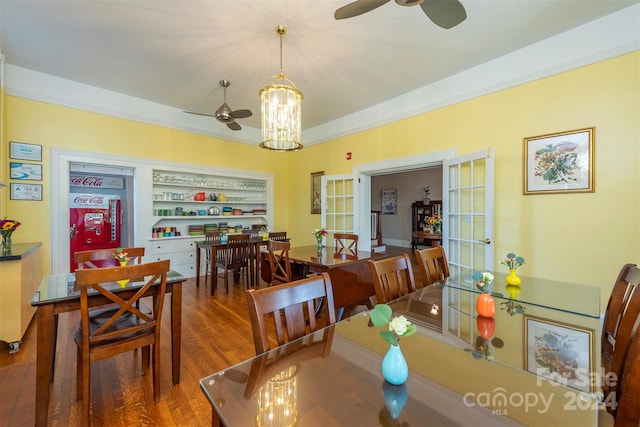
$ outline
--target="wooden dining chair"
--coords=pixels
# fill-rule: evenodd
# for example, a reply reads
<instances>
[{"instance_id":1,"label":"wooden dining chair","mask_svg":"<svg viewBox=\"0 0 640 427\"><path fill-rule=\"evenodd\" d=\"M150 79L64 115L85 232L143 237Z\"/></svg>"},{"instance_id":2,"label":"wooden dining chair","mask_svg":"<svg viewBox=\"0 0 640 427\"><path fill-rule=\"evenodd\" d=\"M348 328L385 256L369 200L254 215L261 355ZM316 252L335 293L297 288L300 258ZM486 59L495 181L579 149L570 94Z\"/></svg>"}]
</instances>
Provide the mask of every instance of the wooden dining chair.
<instances>
[{"instance_id":1,"label":"wooden dining chair","mask_svg":"<svg viewBox=\"0 0 640 427\"><path fill-rule=\"evenodd\" d=\"M204 282L207 286L209 272L213 273L212 274L212 287L214 279L213 268L215 266L215 262L213 258L213 254L216 250L211 246L207 246L205 250L205 280ZM218 232L206 232L205 235L205 243L208 243L212 245L220 244L221 238L221 234Z\"/></svg>"},{"instance_id":2,"label":"wooden dining chair","mask_svg":"<svg viewBox=\"0 0 640 427\"><path fill-rule=\"evenodd\" d=\"M444 280L449 277L449 272L447 258L443 247L438 245L434 247L419 250L415 248L414 253L419 266L420 271L424 286L432 285L436 282Z\"/></svg>"},{"instance_id":3,"label":"wooden dining chair","mask_svg":"<svg viewBox=\"0 0 640 427\"><path fill-rule=\"evenodd\" d=\"M279 283L287 283L293 281L291 265L289 257L290 242L284 241L268 240L267 245L269 265L271 275L271 279L268 286L273 286Z\"/></svg>"},{"instance_id":4,"label":"wooden dining chair","mask_svg":"<svg viewBox=\"0 0 640 427\"><path fill-rule=\"evenodd\" d=\"M76 286L80 289L81 318L80 327L74 336L77 347L77 378L76 399L82 399L82 425L89 425L90 403L90 384L91 363L100 360L139 348L143 348L143 373L149 369L148 357L144 357L152 349L153 390L154 400L158 403L160 396L160 334L161 318L166 286L166 278L170 265L169 259L145 264L107 268L77 270L76 275ZM90 321L89 310L89 292L97 292L119 306L108 320L101 324L95 324ZM138 280L144 276L144 284L133 295L122 298L118 292L112 292L112 285L119 280ZM158 287L154 296L154 305L150 314L142 312L136 307L136 303L153 285Z\"/></svg>"},{"instance_id":5,"label":"wooden dining chair","mask_svg":"<svg viewBox=\"0 0 640 427\"><path fill-rule=\"evenodd\" d=\"M625 360L620 379L620 384L612 401L615 402L616 406L611 413L614 415L615 427L636 427L640 426L640 332L636 332L630 341L627 350ZM634 326L636 331L639 329L640 317L638 317Z\"/></svg>"},{"instance_id":6,"label":"wooden dining chair","mask_svg":"<svg viewBox=\"0 0 640 427\"><path fill-rule=\"evenodd\" d=\"M378 260L368 260L376 294L377 303L386 303L408 294L416 290L411 261L407 254L403 254L395 257L385 258Z\"/></svg>"},{"instance_id":7,"label":"wooden dining chair","mask_svg":"<svg viewBox=\"0 0 640 427\"><path fill-rule=\"evenodd\" d=\"M296 339L336 322L335 310L331 282L328 272L314 276L271 287L247 290L246 295L253 333L256 355L267 351L271 348L267 330L267 317L273 320L277 345ZM322 310L317 309L322 300Z\"/></svg>"},{"instance_id":8,"label":"wooden dining chair","mask_svg":"<svg viewBox=\"0 0 640 427\"><path fill-rule=\"evenodd\" d=\"M281 241L285 241L289 239L287 237L287 233L286 231L284 232L269 232L268 237L269 240Z\"/></svg>"},{"instance_id":9,"label":"wooden dining chair","mask_svg":"<svg viewBox=\"0 0 640 427\"><path fill-rule=\"evenodd\" d=\"M335 255L342 255L357 256L358 252L358 235L351 233L334 233L334 239Z\"/></svg>"},{"instance_id":10,"label":"wooden dining chair","mask_svg":"<svg viewBox=\"0 0 640 427\"><path fill-rule=\"evenodd\" d=\"M604 374L603 383L603 391L605 395L615 391L618 384L627 349L635 331L636 320L640 314L640 269L634 264L625 264L621 270L614 285L605 313L601 338L601 363Z\"/></svg>"},{"instance_id":11,"label":"wooden dining chair","mask_svg":"<svg viewBox=\"0 0 640 427\"><path fill-rule=\"evenodd\" d=\"M250 271L250 261L251 247L249 235L245 234L228 235L227 244L216 251L216 267L223 270L224 283L227 293L229 292L228 272L232 271L234 282L238 283L241 273L245 275L247 286L251 287L252 283ZM216 276L216 282L212 283L211 295L214 295L215 289L217 282L217 274Z\"/></svg>"},{"instance_id":12,"label":"wooden dining chair","mask_svg":"<svg viewBox=\"0 0 640 427\"><path fill-rule=\"evenodd\" d=\"M78 270L89 268L97 268L110 267L120 265L113 255L116 249L111 248L107 249L103 249L74 252L74 261L77 265ZM132 247L130 248L122 248L122 252L127 254L129 258L128 264L138 264L142 263L145 252L145 247Z\"/></svg>"}]
</instances>

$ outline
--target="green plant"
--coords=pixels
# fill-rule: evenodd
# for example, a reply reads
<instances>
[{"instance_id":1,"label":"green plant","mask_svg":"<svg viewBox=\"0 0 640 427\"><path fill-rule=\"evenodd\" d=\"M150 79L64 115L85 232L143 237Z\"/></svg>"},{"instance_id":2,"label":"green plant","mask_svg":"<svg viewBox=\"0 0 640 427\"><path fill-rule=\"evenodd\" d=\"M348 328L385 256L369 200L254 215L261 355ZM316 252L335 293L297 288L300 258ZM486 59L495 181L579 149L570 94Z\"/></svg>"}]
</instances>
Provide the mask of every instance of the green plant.
<instances>
[{"instance_id":1,"label":"green plant","mask_svg":"<svg viewBox=\"0 0 640 427\"><path fill-rule=\"evenodd\" d=\"M123 248L119 247L113 254L115 259L120 262L127 262L129 259L126 252L123 252Z\"/></svg>"},{"instance_id":2,"label":"green plant","mask_svg":"<svg viewBox=\"0 0 640 427\"><path fill-rule=\"evenodd\" d=\"M515 269L516 269L524 264L525 264L525 260L522 256L518 256L514 253L508 253L505 260L500 260L500 264L506 265L510 270Z\"/></svg>"},{"instance_id":3,"label":"green plant","mask_svg":"<svg viewBox=\"0 0 640 427\"><path fill-rule=\"evenodd\" d=\"M481 272L477 271L472 274L472 278L474 281L476 286L480 291L484 293L488 293L488 289L489 285L494 279L493 274L488 272Z\"/></svg>"},{"instance_id":4,"label":"green plant","mask_svg":"<svg viewBox=\"0 0 640 427\"><path fill-rule=\"evenodd\" d=\"M380 334L384 339L392 345L398 345L399 338L410 336L416 332L416 326L412 324L405 316L401 315L392 318L392 310L390 306L386 304L377 304L371 311L371 322L376 326L383 326L388 323L389 325L388 330L381 331Z\"/></svg>"}]
</instances>

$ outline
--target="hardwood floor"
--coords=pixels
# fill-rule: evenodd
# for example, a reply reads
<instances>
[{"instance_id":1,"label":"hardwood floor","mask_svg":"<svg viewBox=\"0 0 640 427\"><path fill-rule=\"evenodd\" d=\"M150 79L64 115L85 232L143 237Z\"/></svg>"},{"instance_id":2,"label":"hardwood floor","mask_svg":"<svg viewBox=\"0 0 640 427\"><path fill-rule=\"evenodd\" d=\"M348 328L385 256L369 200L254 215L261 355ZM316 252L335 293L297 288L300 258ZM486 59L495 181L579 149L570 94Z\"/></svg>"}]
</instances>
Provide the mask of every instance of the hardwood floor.
<instances>
[{"instance_id":1,"label":"hardwood floor","mask_svg":"<svg viewBox=\"0 0 640 427\"><path fill-rule=\"evenodd\" d=\"M211 406L198 385L201 378L240 362L255 355L243 284L231 286L228 296L224 291L221 278L215 297L209 296L209 286L195 287L195 279L189 279L183 286L182 350L181 379L179 386L171 383L171 358L169 332L169 303L165 304L163 316L161 398L158 404L154 403L150 375L140 376L140 352L124 354L94 363L92 367L92 422L94 426L211 426ZM9 355L7 343L0 343L0 427L32 426L34 422L35 397L36 323L34 319L28 329L18 352ZM57 360L49 410L49 426L72 426L81 424L81 402L75 400L75 377L76 350L72 336L79 322L79 312L60 314L57 351ZM392 256L410 249L387 247L387 255ZM415 269L416 281L420 283L419 273Z\"/></svg>"}]
</instances>

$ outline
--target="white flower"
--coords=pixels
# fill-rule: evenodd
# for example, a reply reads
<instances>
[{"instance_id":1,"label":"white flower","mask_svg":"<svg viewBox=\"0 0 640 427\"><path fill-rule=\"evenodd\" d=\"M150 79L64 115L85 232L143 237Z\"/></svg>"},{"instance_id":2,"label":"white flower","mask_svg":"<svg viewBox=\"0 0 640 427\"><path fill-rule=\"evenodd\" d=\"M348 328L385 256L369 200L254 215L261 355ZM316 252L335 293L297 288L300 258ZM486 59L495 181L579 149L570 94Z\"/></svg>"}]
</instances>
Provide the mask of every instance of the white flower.
<instances>
[{"instance_id":1,"label":"white flower","mask_svg":"<svg viewBox=\"0 0 640 427\"><path fill-rule=\"evenodd\" d=\"M396 336L400 337L404 335L411 324L405 316L401 315L396 317L389 322L389 330L396 334Z\"/></svg>"},{"instance_id":2,"label":"white flower","mask_svg":"<svg viewBox=\"0 0 640 427\"><path fill-rule=\"evenodd\" d=\"M484 272L483 275L483 281L487 283L491 283L494 279L494 275L493 274L488 272Z\"/></svg>"}]
</instances>

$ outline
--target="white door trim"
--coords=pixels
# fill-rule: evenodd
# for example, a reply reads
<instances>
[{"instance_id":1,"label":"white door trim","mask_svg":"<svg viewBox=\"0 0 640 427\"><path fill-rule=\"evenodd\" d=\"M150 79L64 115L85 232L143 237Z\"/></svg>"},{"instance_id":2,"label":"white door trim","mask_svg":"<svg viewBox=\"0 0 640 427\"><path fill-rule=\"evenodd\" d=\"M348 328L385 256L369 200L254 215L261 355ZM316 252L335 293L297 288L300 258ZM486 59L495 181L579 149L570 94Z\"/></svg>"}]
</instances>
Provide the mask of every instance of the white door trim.
<instances>
[{"instance_id":1,"label":"white door trim","mask_svg":"<svg viewBox=\"0 0 640 427\"><path fill-rule=\"evenodd\" d=\"M359 186L357 203L359 239L359 249L369 251L371 247L371 220L370 216L371 206L371 176L405 172L411 171L428 167L441 166L444 160L452 158L456 156L456 149L452 148L444 150L391 159L358 165L353 167L353 172L357 180L356 184Z\"/></svg>"}]
</instances>

